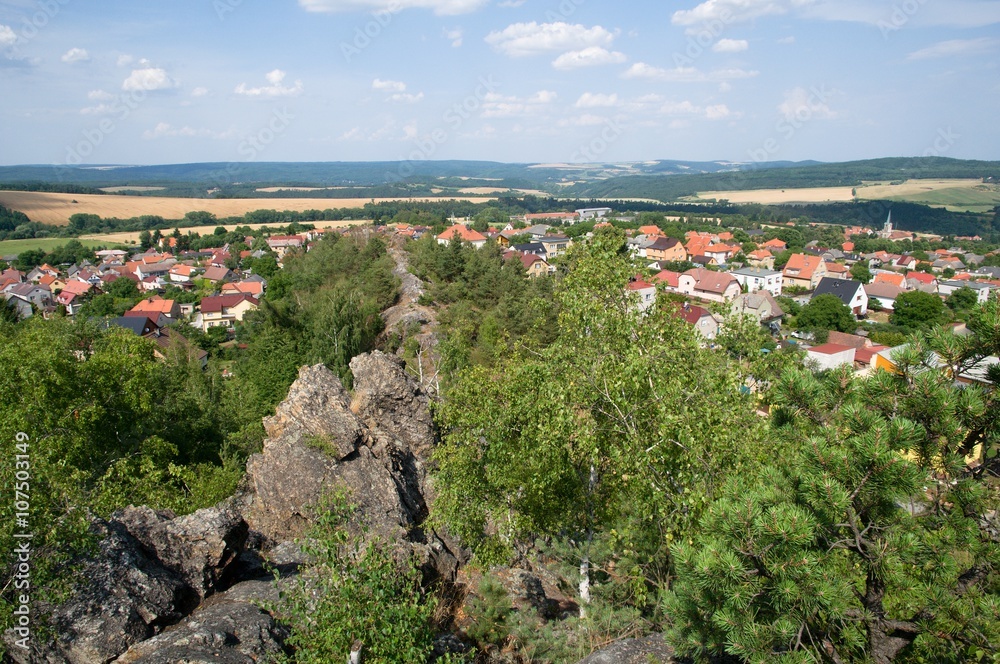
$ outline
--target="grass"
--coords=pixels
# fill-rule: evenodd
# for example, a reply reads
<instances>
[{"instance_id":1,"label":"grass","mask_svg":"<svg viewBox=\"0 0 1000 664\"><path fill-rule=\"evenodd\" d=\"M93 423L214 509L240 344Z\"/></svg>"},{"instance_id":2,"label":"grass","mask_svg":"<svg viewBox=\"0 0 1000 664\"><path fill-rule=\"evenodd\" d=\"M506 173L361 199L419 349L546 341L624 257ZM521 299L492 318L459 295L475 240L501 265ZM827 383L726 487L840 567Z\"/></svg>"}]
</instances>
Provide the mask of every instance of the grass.
<instances>
[{"instance_id":1,"label":"grass","mask_svg":"<svg viewBox=\"0 0 1000 664\"><path fill-rule=\"evenodd\" d=\"M74 238L41 238L34 239L6 240L0 241L0 256L15 255L25 251L40 249L49 252L60 246L64 245ZM105 242L101 242L90 240L81 240L81 243L88 248L109 247L116 246L116 243Z\"/></svg>"},{"instance_id":2,"label":"grass","mask_svg":"<svg viewBox=\"0 0 1000 664\"><path fill-rule=\"evenodd\" d=\"M1000 204L1000 188L994 186L983 185L973 188L948 188L908 195L890 197L891 200L897 200L935 206L944 207L951 211L962 211L983 212L991 210L995 206Z\"/></svg>"}]
</instances>

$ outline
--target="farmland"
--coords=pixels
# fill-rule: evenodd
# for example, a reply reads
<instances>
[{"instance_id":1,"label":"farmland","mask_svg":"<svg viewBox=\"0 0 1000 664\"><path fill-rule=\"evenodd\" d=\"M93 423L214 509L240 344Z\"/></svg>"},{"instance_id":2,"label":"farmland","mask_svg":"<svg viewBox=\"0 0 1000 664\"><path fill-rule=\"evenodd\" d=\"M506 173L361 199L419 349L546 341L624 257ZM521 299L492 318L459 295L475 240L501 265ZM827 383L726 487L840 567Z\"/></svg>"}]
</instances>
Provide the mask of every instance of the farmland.
<instances>
[{"instance_id":1,"label":"farmland","mask_svg":"<svg viewBox=\"0 0 1000 664\"><path fill-rule=\"evenodd\" d=\"M140 232L114 232L102 234L84 235L80 239L89 245L95 245L99 243L108 244L138 244ZM234 230L238 227L254 230L266 227L274 228L280 224L223 224L217 225L185 227L180 231L184 234L191 233L201 235L212 234L220 225L228 231ZM370 224L373 220L368 220L313 221L308 223L318 229L331 228L339 228L358 225ZM67 240L60 240L58 244L64 244Z\"/></svg>"},{"instance_id":2,"label":"farmland","mask_svg":"<svg viewBox=\"0 0 1000 664\"><path fill-rule=\"evenodd\" d=\"M997 185L985 184L980 179L912 179L901 182L868 182L856 187L839 186L835 187L769 189L738 191L706 191L685 199L689 201L716 201L725 199L736 204L773 204L844 202L855 200L880 200L903 201L944 208L958 212L966 211L987 212L1000 203L1000 189Z\"/></svg>"},{"instance_id":3,"label":"farmland","mask_svg":"<svg viewBox=\"0 0 1000 664\"><path fill-rule=\"evenodd\" d=\"M0 256L11 256L20 254L21 252L39 249L48 252L68 243L73 238L39 238L35 239L0 240ZM96 237L81 239L81 243L90 248L96 248L102 246L113 246L121 241L110 238Z\"/></svg>"},{"instance_id":4,"label":"farmland","mask_svg":"<svg viewBox=\"0 0 1000 664\"><path fill-rule=\"evenodd\" d=\"M448 199L428 198L392 198L314 199L310 198L254 199L210 199L51 193L43 192L0 191L0 205L23 212L33 221L53 225L67 225L71 215L79 213L95 214L103 218L114 217L124 219L145 215L154 215L169 219L181 219L189 211L207 211L221 218L240 216L255 210L268 209L299 211L335 208L360 208L369 203L401 201L422 202ZM491 200L487 197L467 196L453 199L480 202Z\"/></svg>"}]
</instances>

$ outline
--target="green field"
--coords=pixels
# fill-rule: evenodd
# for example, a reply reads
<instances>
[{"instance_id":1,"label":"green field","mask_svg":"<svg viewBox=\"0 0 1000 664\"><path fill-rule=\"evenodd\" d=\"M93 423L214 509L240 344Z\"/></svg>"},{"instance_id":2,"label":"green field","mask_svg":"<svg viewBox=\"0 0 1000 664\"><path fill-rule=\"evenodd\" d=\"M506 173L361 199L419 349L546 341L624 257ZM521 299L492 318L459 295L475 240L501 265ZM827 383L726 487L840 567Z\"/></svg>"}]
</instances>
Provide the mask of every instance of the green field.
<instances>
[{"instance_id":1,"label":"green field","mask_svg":"<svg viewBox=\"0 0 1000 664\"><path fill-rule=\"evenodd\" d=\"M43 238L39 239L4 240L0 242L0 257L5 256L18 254L24 251L36 249L41 249L48 252L69 242L72 238ZM92 248L105 247L112 247L117 245L106 242L99 242L91 240L82 240L81 242L84 246Z\"/></svg>"},{"instance_id":2,"label":"green field","mask_svg":"<svg viewBox=\"0 0 1000 664\"><path fill-rule=\"evenodd\" d=\"M990 212L995 206L1000 205L1000 188L995 185L982 185L972 188L945 188L919 193L888 197L888 200L893 200L916 203L938 207L944 207L950 211L957 212Z\"/></svg>"}]
</instances>

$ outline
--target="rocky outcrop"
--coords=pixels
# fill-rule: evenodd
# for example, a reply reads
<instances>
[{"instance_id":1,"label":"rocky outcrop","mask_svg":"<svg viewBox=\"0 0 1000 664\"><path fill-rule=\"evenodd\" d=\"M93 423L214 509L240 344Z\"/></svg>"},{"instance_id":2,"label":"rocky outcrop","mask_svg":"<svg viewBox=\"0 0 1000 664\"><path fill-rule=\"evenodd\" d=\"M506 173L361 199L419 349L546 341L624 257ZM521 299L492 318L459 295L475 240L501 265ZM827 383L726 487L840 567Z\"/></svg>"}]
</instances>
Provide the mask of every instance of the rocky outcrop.
<instances>
[{"instance_id":1,"label":"rocky outcrop","mask_svg":"<svg viewBox=\"0 0 1000 664\"><path fill-rule=\"evenodd\" d=\"M132 536L140 542L146 551L164 567L175 574L190 590L197 603L216 590L227 571L243 550L249 530L241 515L228 502L179 518L169 511L158 512L146 507L129 507L114 514L113 518L124 525Z\"/></svg>"},{"instance_id":2,"label":"rocky outcrop","mask_svg":"<svg viewBox=\"0 0 1000 664\"><path fill-rule=\"evenodd\" d=\"M272 581L259 580L240 583L227 591L210 597L188 618L158 635L135 645L115 661L119 664L174 664L181 661L190 664L216 663L231 664L251 664L268 660L285 651L284 643L289 631L259 606L277 601L277 591Z\"/></svg>"},{"instance_id":3,"label":"rocky outcrop","mask_svg":"<svg viewBox=\"0 0 1000 664\"><path fill-rule=\"evenodd\" d=\"M274 416L265 420L267 435L262 452L250 458L240 500L248 526L274 545L302 536L310 523L313 507L336 486L347 490L367 530L390 541L402 542L417 556L426 577L453 578L462 556L457 546L435 533L423 531L422 525L427 516L427 489L424 457L434 445L434 431L427 394L406 374L402 360L376 351L353 359L351 365L355 388L353 397L346 392L336 375L323 365L304 367Z\"/></svg>"},{"instance_id":4,"label":"rocky outcrop","mask_svg":"<svg viewBox=\"0 0 1000 664\"><path fill-rule=\"evenodd\" d=\"M663 635L653 635L643 638L622 640L594 653L582 660L577 664L648 664L656 662L667 664L675 662L673 650L666 644Z\"/></svg>"},{"instance_id":5,"label":"rocky outcrop","mask_svg":"<svg viewBox=\"0 0 1000 664\"><path fill-rule=\"evenodd\" d=\"M121 522L94 519L91 530L99 543L96 555L84 563L80 577L83 581L71 600L55 608L50 619L50 626L56 641L46 644L38 639L32 639L32 651L8 647L9 656L18 663L65 662L72 664L88 664L111 661L136 642L147 639L182 617L179 607L191 604L190 590L183 581L145 553L144 548Z\"/></svg>"}]
</instances>

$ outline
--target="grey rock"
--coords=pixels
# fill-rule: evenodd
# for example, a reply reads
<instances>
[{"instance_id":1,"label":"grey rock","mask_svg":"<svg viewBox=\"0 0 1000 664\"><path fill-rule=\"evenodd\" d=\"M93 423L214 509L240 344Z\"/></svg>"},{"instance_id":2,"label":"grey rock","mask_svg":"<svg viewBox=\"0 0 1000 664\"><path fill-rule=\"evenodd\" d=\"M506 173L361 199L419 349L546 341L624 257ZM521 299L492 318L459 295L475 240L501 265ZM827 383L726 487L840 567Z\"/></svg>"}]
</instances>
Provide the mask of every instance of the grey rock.
<instances>
[{"instance_id":1,"label":"grey rock","mask_svg":"<svg viewBox=\"0 0 1000 664\"><path fill-rule=\"evenodd\" d=\"M9 656L17 663L66 662L73 664L88 664L111 661L134 644L149 638L182 618L177 608L191 603L190 591L183 582L146 554L141 545L120 523L95 519L92 523L92 531L100 539L96 555L83 563L82 584L71 599L54 610L49 621L56 640L47 644L33 639L31 652L18 648L8 648Z\"/></svg>"},{"instance_id":2,"label":"grey rock","mask_svg":"<svg viewBox=\"0 0 1000 664\"><path fill-rule=\"evenodd\" d=\"M406 372L404 361L395 356L376 351L371 353L358 356L351 360L350 367L354 380L354 404L359 417L367 427L389 439L401 449L408 450L422 460L434 446L435 434L429 398Z\"/></svg>"},{"instance_id":3,"label":"grey rock","mask_svg":"<svg viewBox=\"0 0 1000 664\"><path fill-rule=\"evenodd\" d=\"M113 518L122 523L147 551L167 569L178 575L191 589L199 602L216 590L227 571L241 553L247 540L248 528L241 515L225 503L178 518L169 512L157 512L147 507L129 507L114 513Z\"/></svg>"},{"instance_id":4,"label":"grey rock","mask_svg":"<svg viewBox=\"0 0 1000 664\"><path fill-rule=\"evenodd\" d=\"M284 643L289 631L259 605L277 601L277 593L272 582L259 580L240 583L227 591L210 597L188 618L151 639L135 645L115 661L119 664L150 664L203 663L248 664L264 661L285 651Z\"/></svg>"},{"instance_id":5,"label":"grey rock","mask_svg":"<svg viewBox=\"0 0 1000 664\"><path fill-rule=\"evenodd\" d=\"M577 664L647 664L654 662L671 663L675 661L673 650L666 644L663 635L653 635L643 638L622 640L594 653L582 660Z\"/></svg>"}]
</instances>

